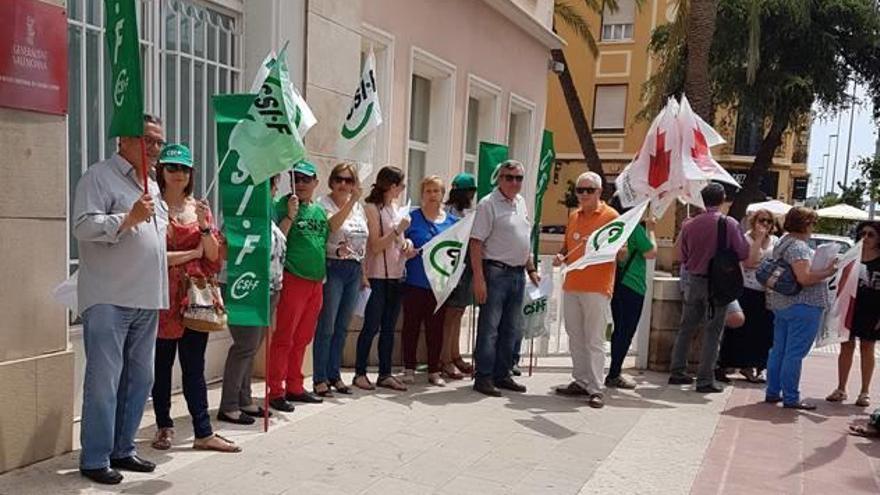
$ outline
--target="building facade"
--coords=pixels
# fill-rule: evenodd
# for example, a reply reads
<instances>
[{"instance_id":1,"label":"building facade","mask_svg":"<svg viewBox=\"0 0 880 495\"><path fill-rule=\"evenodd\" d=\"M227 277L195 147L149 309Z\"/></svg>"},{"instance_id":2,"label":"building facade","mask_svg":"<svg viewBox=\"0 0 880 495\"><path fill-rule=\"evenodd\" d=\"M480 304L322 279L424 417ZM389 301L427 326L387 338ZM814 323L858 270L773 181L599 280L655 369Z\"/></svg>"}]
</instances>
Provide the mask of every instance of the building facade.
<instances>
[{"instance_id":1,"label":"building facade","mask_svg":"<svg viewBox=\"0 0 880 495\"><path fill-rule=\"evenodd\" d=\"M636 116L643 108L642 87L655 71L657 62L650 55L648 48L653 30L658 26L675 20L677 2L672 0L647 0L640 9L634 0L618 0L619 10L613 13L606 11L600 15L578 4L578 8L591 27L598 46L598 53L595 57L586 44L562 23L557 23L560 34L567 42L565 54L599 152L607 180L611 181L633 158L641 146L650 123ZM565 226L569 210L563 202L570 182L587 169L559 83L555 75L550 75L548 83L547 127L554 132L557 161L544 202L544 227ZM762 189L768 197L789 202L806 199L806 165L810 120L806 117L786 133L769 171L762 181ZM726 139L727 144L714 148L713 155L738 181L742 182L763 137L764 124L747 109L718 109L714 128ZM661 246L669 244L674 233L674 217L669 214L657 224Z\"/></svg>"},{"instance_id":2,"label":"building facade","mask_svg":"<svg viewBox=\"0 0 880 495\"><path fill-rule=\"evenodd\" d=\"M163 119L167 142L184 142L192 148L196 164L196 195L202 197L218 165L210 95L246 91L266 53L289 41L288 60L292 78L319 120L304 140L311 156L319 166L322 192L331 167L336 163L335 144L342 120L350 105L365 54L373 49L377 60L377 82L384 123L378 130L374 165L398 165L406 171L415 204L421 178L434 174L447 178L463 170L476 171L479 140L510 144L512 155L526 163L529 177L524 191L532 204L537 156L546 114L549 50L562 45L551 29L553 0L368 0L138 0L145 110ZM110 117L109 65L105 46L103 0L6 0L30 5L41 2L65 9L67 19L68 103L64 116L0 107L0 145L5 159L0 164L0 272L10 281L0 289L0 310L3 314L0 342L0 473L75 448L71 427L79 417L84 360L81 326L77 317L52 300L51 290L76 270L78 255L69 215L76 183L88 166L113 154L116 141L106 138ZM207 354L207 380L219 379L231 338L225 333L211 334ZM0 19L4 27L17 23L18 19ZM216 191L208 199L218 211Z\"/></svg>"}]
</instances>

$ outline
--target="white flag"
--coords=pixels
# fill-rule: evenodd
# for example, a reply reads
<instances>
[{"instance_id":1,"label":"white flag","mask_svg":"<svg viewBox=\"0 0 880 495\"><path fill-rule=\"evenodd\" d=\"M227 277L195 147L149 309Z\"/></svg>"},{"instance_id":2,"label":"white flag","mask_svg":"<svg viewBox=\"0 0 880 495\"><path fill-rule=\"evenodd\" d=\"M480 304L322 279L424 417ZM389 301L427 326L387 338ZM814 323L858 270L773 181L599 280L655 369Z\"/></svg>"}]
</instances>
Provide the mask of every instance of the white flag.
<instances>
[{"instance_id":1,"label":"white flag","mask_svg":"<svg viewBox=\"0 0 880 495\"><path fill-rule=\"evenodd\" d=\"M714 180L730 184L736 187L740 187L739 183L713 158L710 147L724 143L724 139L710 126L697 115L693 111L686 97L682 96L678 118L679 127L682 138L682 145L681 156L685 163L692 162L703 175L704 180ZM691 176L687 179L696 179Z\"/></svg>"},{"instance_id":2,"label":"white flag","mask_svg":"<svg viewBox=\"0 0 880 495\"><path fill-rule=\"evenodd\" d=\"M458 284L467 263L467 249L476 212L471 212L451 227L433 238L421 248L423 266L437 302L435 312L440 308Z\"/></svg>"},{"instance_id":3,"label":"white flag","mask_svg":"<svg viewBox=\"0 0 880 495\"><path fill-rule=\"evenodd\" d=\"M621 201L624 207L631 207L648 199L653 199L680 188L685 180L681 162L681 140L676 119L678 104L671 99L666 106L654 120L651 125L640 150L633 160L617 178L616 185L619 192Z\"/></svg>"},{"instance_id":4,"label":"white flag","mask_svg":"<svg viewBox=\"0 0 880 495\"><path fill-rule=\"evenodd\" d=\"M828 280L827 284L831 300L823 315L823 320L816 338L815 346L819 347L847 341L852 329L852 321L859 280L863 274L861 262L862 244L860 240L856 245L838 258L838 266L836 274Z\"/></svg>"},{"instance_id":5,"label":"white flag","mask_svg":"<svg viewBox=\"0 0 880 495\"><path fill-rule=\"evenodd\" d=\"M360 162L370 162L375 144L375 135L372 131L382 124L381 110L378 98L378 90L375 80L375 56L371 50L365 62L361 78L355 92L351 107L342 125L337 143L337 155L342 158L346 158Z\"/></svg>"},{"instance_id":6,"label":"white flag","mask_svg":"<svg viewBox=\"0 0 880 495\"><path fill-rule=\"evenodd\" d=\"M642 218L648 206L648 201L644 201L624 214L594 231L587 239L585 243L585 254L564 268L563 275L573 270L579 270L597 264L612 262L616 259L618 251L625 246L630 236Z\"/></svg>"},{"instance_id":7,"label":"white flag","mask_svg":"<svg viewBox=\"0 0 880 495\"><path fill-rule=\"evenodd\" d=\"M305 134L318 122L312 111L296 88L288 74L287 77L291 98L296 109L293 119L293 123L297 129L300 137L304 138ZM263 83L268 75L272 66L276 61L276 56L273 49L266 56L257 73L252 83L250 90L251 93L259 93ZM281 69L286 72L287 68L285 64Z\"/></svg>"}]
</instances>

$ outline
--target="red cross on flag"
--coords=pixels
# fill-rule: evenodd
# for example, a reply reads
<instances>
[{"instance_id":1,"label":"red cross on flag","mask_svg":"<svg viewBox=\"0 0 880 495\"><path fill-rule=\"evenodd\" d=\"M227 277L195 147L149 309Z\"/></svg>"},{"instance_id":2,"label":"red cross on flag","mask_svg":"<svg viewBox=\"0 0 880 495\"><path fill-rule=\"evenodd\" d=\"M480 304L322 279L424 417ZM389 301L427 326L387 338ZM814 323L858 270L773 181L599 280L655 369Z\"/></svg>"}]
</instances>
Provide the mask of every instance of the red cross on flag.
<instances>
[{"instance_id":1,"label":"red cross on flag","mask_svg":"<svg viewBox=\"0 0 880 495\"><path fill-rule=\"evenodd\" d=\"M713 180L730 184L736 187L740 187L739 183L712 157L711 147L725 143L724 139L700 117L694 113L686 97L682 96L678 117L679 126L682 138L682 157L685 162L691 161L703 175L706 180Z\"/></svg>"}]
</instances>

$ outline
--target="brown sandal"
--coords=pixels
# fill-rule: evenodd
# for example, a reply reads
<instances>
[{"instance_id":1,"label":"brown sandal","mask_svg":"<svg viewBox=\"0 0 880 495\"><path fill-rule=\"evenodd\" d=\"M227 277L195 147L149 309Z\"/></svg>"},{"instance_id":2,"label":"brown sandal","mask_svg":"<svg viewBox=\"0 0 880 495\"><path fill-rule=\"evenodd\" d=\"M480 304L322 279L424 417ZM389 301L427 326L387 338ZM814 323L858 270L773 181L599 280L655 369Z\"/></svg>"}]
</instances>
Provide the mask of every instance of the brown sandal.
<instances>
[{"instance_id":1,"label":"brown sandal","mask_svg":"<svg viewBox=\"0 0 880 495\"><path fill-rule=\"evenodd\" d=\"M390 389L397 391L407 391L407 387L402 383L395 377L391 375L389 375L379 379L377 382L377 386Z\"/></svg>"},{"instance_id":2,"label":"brown sandal","mask_svg":"<svg viewBox=\"0 0 880 495\"><path fill-rule=\"evenodd\" d=\"M354 378L352 385L363 390L369 390L367 391L375 390L376 387L371 382L366 375L359 375Z\"/></svg>"},{"instance_id":3,"label":"brown sandal","mask_svg":"<svg viewBox=\"0 0 880 495\"><path fill-rule=\"evenodd\" d=\"M457 357L459 358L453 360L453 363L456 367L462 373L466 375L472 375L474 371L473 365L465 361L461 357Z\"/></svg>"},{"instance_id":4,"label":"brown sandal","mask_svg":"<svg viewBox=\"0 0 880 495\"><path fill-rule=\"evenodd\" d=\"M193 443L193 449L198 450L214 451L230 453L236 453L241 452L241 447L237 445L229 439L225 438L216 433L208 437L201 439L195 439Z\"/></svg>"},{"instance_id":5,"label":"brown sandal","mask_svg":"<svg viewBox=\"0 0 880 495\"><path fill-rule=\"evenodd\" d=\"M321 397L326 397L331 398L333 397L333 393L331 388L329 382L320 382L313 385L315 386L313 388L315 394Z\"/></svg>"},{"instance_id":6,"label":"brown sandal","mask_svg":"<svg viewBox=\"0 0 880 495\"><path fill-rule=\"evenodd\" d=\"M157 431L153 441L152 441L151 445L154 449L161 450L169 450L172 446L172 441L174 437L174 428L164 427L166 428L159 428Z\"/></svg>"}]
</instances>

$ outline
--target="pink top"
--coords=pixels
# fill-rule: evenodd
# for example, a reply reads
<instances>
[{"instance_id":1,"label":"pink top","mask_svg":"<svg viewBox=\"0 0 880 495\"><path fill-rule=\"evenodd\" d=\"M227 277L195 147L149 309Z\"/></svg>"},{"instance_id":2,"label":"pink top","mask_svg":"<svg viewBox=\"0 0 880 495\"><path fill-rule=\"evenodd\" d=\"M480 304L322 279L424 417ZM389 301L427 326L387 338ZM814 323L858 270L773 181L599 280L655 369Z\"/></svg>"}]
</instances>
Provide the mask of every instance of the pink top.
<instances>
[{"instance_id":1,"label":"pink top","mask_svg":"<svg viewBox=\"0 0 880 495\"><path fill-rule=\"evenodd\" d=\"M387 249L376 253L368 249L365 266L367 278L382 279L403 279L405 260L402 254L403 236L399 236ZM380 206L373 204L367 204L365 209L379 209L380 229L379 236L383 237L394 229L394 212L391 206Z\"/></svg>"}]
</instances>

